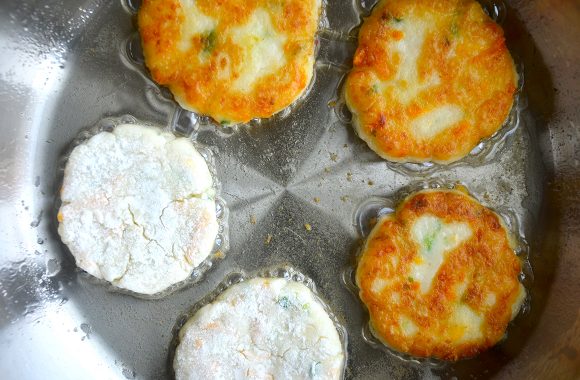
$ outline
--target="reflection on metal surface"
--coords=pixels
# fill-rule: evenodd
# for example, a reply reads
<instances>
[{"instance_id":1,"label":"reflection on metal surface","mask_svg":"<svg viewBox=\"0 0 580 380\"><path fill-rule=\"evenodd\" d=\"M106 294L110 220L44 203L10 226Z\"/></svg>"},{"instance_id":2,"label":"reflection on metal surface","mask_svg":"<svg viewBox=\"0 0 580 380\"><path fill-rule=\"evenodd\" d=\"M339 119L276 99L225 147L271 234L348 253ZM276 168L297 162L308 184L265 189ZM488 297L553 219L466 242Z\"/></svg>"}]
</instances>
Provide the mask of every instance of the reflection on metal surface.
<instances>
[{"instance_id":1,"label":"reflection on metal surface","mask_svg":"<svg viewBox=\"0 0 580 380\"><path fill-rule=\"evenodd\" d=\"M340 80L349 67L360 16L368 13L375 1L327 0L326 19L320 34L315 79L307 97L287 114L234 130L223 130L177 107L165 89L157 87L144 71L136 70L134 13L139 1L53 0L41 2L11 0L0 3L0 113L2 117L0 148L0 338L2 342L0 369L6 378L168 378L167 359L175 320L190 307L212 291L230 272L251 271L288 264L297 266L317 284L318 292L349 332L349 350L346 378L428 378L433 375L483 378L495 375L506 378L512 373L541 374L547 378L568 378L578 369L579 330L577 297L568 297L580 291L579 268L574 256L579 242L577 195L580 191L578 157L580 114L577 106L580 50L580 11L575 3L552 0L514 1L487 8L501 17L511 51L524 63L526 82L522 96L529 102L511 139L492 161L472 166L456 166L438 171L433 176L445 183L463 182L490 205L511 209L530 244L530 259L534 273L530 313L516 320L505 342L477 358L435 369L402 361L370 346L363 338L364 309L342 281L344 268L351 264L359 236L353 218L357 206L373 197L385 198L419 179L415 175L393 171L354 135L347 116L334 112ZM78 269L57 236L54 201L58 194L58 161L78 132L106 117L130 114L141 120L170 127L212 148L225 200L230 208L230 253L199 282L159 300L137 299L96 286Z\"/></svg>"}]
</instances>

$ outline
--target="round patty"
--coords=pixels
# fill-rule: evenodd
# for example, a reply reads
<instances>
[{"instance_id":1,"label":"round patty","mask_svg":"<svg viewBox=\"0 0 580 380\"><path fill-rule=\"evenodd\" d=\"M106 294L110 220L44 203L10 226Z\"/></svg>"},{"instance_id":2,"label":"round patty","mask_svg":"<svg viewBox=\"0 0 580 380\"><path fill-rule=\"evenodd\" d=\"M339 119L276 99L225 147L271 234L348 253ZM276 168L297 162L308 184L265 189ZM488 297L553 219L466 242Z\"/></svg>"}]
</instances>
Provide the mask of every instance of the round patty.
<instances>
[{"instance_id":1,"label":"round patty","mask_svg":"<svg viewBox=\"0 0 580 380\"><path fill-rule=\"evenodd\" d=\"M74 149L67 162L61 194L62 205L58 214L60 236L75 258L78 266L94 276L110 282L118 287L144 294L157 293L186 278L212 251L218 230L211 174L204 159L196 150L190 141L152 127L127 124L116 126L112 132L101 132Z\"/></svg>"},{"instance_id":2,"label":"round patty","mask_svg":"<svg viewBox=\"0 0 580 380\"><path fill-rule=\"evenodd\" d=\"M358 135L378 154L389 161L450 163L467 155L482 139L492 136L505 122L514 102L518 78L513 62L505 43L502 29L486 15L479 3L473 0L383 0L374 9L371 15L364 22L359 34L359 44L354 57L354 66L347 79L345 87L346 102L353 115L353 123Z\"/></svg>"},{"instance_id":3,"label":"round patty","mask_svg":"<svg viewBox=\"0 0 580 380\"><path fill-rule=\"evenodd\" d=\"M256 278L231 286L213 302L200 309L179 331L179 341L174 360L176 379L239 379L243 378L266 379L338 379L342 377L344 362L343 348L335 326L329 316L310 290L303 284L282 279Z\"/></svg>"},{"instance_id":4,"label":"round patty","mask_svg":"<svg viewBox=\"0 0 580 380\"><path fill-rule=\"evenodd\" d=\"M144 0L139 8L138 22L146 64L154 80L170 89L181 106L191 111L208 115L223 124L246 122L254 118L266 118L288 106L301 95L308 85L313 75L314 53L314 40L321 8L320 0L292 0L278 1L264 0L248 1L226 0Z\"/></svg>"},{"instance_id":5,"label":"round patty","mask_svg":"<svg viewBox=\"0 0 580 380\"><path fill-rule=\"evenodd\" d=\"M464 193L456 190L426 190L411 195L399 206L395 213L380 219L368 237L358 264L356 279L361 298L369 310L372 328L376 336L391 348L420 357L435 357L448 360L454 360L473 356L497 343L504 335L508 323L518 312L526 293L518 278L522 265L514 251L512 242L499 216Z\"/></svg>"}]
</instances>

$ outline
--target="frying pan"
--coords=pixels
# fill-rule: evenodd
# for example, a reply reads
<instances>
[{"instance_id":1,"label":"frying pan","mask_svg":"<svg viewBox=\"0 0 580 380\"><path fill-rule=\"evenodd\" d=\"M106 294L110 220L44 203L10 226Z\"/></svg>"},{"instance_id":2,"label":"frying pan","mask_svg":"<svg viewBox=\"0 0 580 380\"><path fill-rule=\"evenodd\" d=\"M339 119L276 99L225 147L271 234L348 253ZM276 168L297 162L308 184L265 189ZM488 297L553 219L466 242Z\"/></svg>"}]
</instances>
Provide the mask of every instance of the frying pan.
<instances>
[{"instance_id":1,"label":"frying pan","mask_svg":"<svg viewBox=\"0 0 580 380\"><path fill-rule=\"evenodd\" d=\"M416 173L386 165L354 135L340 97L341 81L350 66L358 27L375 2L364 0L327 0L318 37L315 76L307 95L290 109L272 118L234 129L216 127L207 120L179 109L168 92L151 81L141 58L134 17L139 2L124 0L5 0L0 5L0 372L5 379L162 379L170 377L170 348L177 321L233 272L248 274L270 267L290 266L314 280L319 296L326 301L348 332L348 361L345 372L347 379L486 378L572 379L580 377L580 77L580 2L572 0L481 1L487 10L504 27L509 48L522 69L524 79L517 129L504 135L495 153L468 163ZM393 199L401 190L435 180L445 184L460 182L487 205L513 218L512 227L527 244L528 265L524 282L530 295L525 311L509 326L507 337L494 348L475 358L449 364L435 364L406 359L369 345L361 335L369 316L345 283L357 248L363 236L355 225L368 199ZM189 136L214 151L221 193L229 208L230 248L197 282L158 299L141 299L113 290L75 268L74 260L56 234L56 211L63 162L77 137L104 120L128 116Z\"/></svg>"}]
</instances>

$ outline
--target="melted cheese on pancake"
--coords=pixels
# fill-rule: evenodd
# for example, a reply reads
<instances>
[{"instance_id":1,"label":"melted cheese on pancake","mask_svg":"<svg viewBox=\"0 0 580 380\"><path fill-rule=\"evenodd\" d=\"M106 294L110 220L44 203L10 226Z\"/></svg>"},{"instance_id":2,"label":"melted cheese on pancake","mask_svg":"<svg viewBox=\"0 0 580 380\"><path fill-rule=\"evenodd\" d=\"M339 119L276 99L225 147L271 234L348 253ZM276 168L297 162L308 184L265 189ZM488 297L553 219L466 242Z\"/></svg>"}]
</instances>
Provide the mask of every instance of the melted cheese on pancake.
<instances>
[{"instance_id":1,"label":"melted cheese on pancake","mask_svg":"<svg viewBox=\"0 0 580 380\"><path fill-rule=\"evenodd\" d=\"M427 190L411 195L399 207L395 213L380 220L369 235L358 263L356 278L362 300L368 307L374 333L387 345L397 350L417 356L454 360L472 356L492 346L502 338L509 321L515 317L525 297L525 290L518 280L522 265L514 252L509 235L498 216L464 193L454 190Z\"/></svg>"},{"instance_id":2,"label":"melted cheese on pancake","mask_svg":"<svg viewBox=\"0 0 580 380\"><path fill-rule=\"evenodd\" d=\"M413 120L410 125L411 134L417 139L424 140L428 140L432 139L442 132L451 127L462 120L464 114L462 109L455 105L443 105L439 107L427 112Z\"/></svg>"},{"instance_id":3,"label":"melted cheese on pancake","mask_svg":"<svg viewBox=\"0 0 580 380\"><path fill-rule=\"evenodd\" d=\"M243 58L244 65L240 71L240 75L233 83L235 89L245 92L251 92L255 83L264 76L272 74L285 65L284 47L286 40L286 36L277 32L272 24L271 18L267 12L262 9L258 9L252 15L248 22L244 25L232 30L233 41L240 46L244 47Z\"/></svg>"},{"instance_id":4,"label":"melted cheese on pancake","mask_svg":"<svg viewBox=\"0 0 580 380\"><path fill-rule=\"evenodd\" d=\"M400 67L393 79L385 80L380 82L380 87L385 90L393 91L395 97L399 99L403 104L407 104L423 91L440 83L440 79L436 72L426 78L420 78L417 65L417 62L421 54L426 35L430 28L430 24L422 20L416 20L419 22L400 22L395 25L393 29L395 33L399 32L403 38L393 43L391 47L396 55L397 53L400 58Z\"/></svg>"},{"instance_id":5,"label":"melted cheese on pancake","mask_svg":"<svg viewBox=\"0 0 580 380\"><path fill-rule=\"evenodd\" d=\"M251 119L268 117L288 106L303 93L312 78L314 59L314 38L317 28L321 5L320 0L297 0L277 1L257 0L241 2L230 0L218 2L207 0L144 0L139 10L138 18L146 64L156 82L168 87L183 108L210 116L224 124L246 122Z\"/></svg>"},{"instance_id":6,"label":"melted cheese on pancake","mask_svg":"<svg viewBox=\"0 0 580 380\"><path fill-rule=\"evenodd\" d=\"M446 254L454 249L471 237L472 231L468 224L464 223L446 223L442 219L428 215L423 215L414 222L411 228L411 237L419 247L419 254L415 263L413 263L411 271L412 277L421 284L420 289L425 294L431 287L432 280L445 260Z\"/></svg>"},{"instance_id":7,"label":"melted cheese on pancake","mask_svg":"<svg viewBox=\"0 0 580 380\"><path fill-rule=\"evenodd\" d=\"M183 327L179 333L179 341L174 360L176 379L240 379L244 378L263 379L340 379L343 372L345 355L336 327L323 307L308 288L302 284L281 279L255 278L230 287L213 302L200 309Z\"/></svg>"},{"instance_id":8,"label":"melted cheese on pancake","mask_svg":"<svg viewBox=\"0 0 580 380\"><path fill-rule=\"evenodd\" d=\"M374 9L370 17L365 20L359 34L359 45L355 54L353 68L349 74L345 86L345 100L353 115L353 124L358 134L374 151L387 160L403 162L426 162L449 163L464 157L483 139L491 136L503 125L511 109L516 91L517 76L512 59L505 45L502 29L489 18L475 0L429 0L383 0Z\"/></svg>"},{"instance_id":9,"label":"melted cheese on pancake","mask_svg":"<svg viewBox=\"0 0 580 380\"><path fill-rule=\"evenodd\" d=\"M178 43L178 48L182 51L187 52L192 46L192 41L195 36L198 35L210 36L217 24L217 20L204 14L196 5L196 0L180 0L179 2L185 16L185 21L181 25L181 38ZM199 58L203 59L203 55Z\"/></svg>"}]
</instances>

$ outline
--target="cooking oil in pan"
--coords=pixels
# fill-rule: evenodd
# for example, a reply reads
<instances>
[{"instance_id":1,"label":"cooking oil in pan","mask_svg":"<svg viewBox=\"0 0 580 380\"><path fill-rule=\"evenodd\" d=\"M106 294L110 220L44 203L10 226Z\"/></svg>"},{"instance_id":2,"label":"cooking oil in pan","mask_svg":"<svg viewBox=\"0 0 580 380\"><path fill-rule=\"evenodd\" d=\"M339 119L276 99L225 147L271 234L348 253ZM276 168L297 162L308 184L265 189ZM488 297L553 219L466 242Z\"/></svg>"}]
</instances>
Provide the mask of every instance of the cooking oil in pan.
<instances>
[{"instance_id":1,"label":"cooking oil in pan","mask_svg":"<svg viewBox=\"0 0 580 380\"><path fill-rule=\"evenodd\" d=\"M526 87L538 79L528 75L529 62L525 60L526 83L519 97L520 112L512 134L490 160L485 159L473 165L461 164L429 170L425 173L406 170L396 171L372 152L354 134L345 107L336 112L340 78L348 71L352 53L356 47L356 29L376 2L363 0L327 3L320 30L315 76L308 91L295 108L272 119L254 123L251 127L228 130L211 124L210 120L180 109L175 104L169 91L153 83L144 67L138 46L138 35L130 23L139 2L111 2L96 8L73 43L66 39L71 51L65 64L67 74L55 102L44 105L44 123L39 131L35 175L50 179L59 150L68 144L81 125L91 125L106 115L128 113L190 138L210 150L207 155L217 168L222 196L229 206L217 206L236 223L231 233L231 252L210 271L202 268L195 286L187 286L155 300L128 297L115 291L99 293L99 287L78 278L69 254L58 256L61 269L49 284L47 293L37 289L38 299L65 299L67 316L80 323L76 310L94 328L90 339L85 340L103 363L113 356L141 377L167 378L167 356L171 338L169 333L176 316L210 292L229 272L256 273L262 268L288 263L299 268L315 282L348 336L348 359L345 378L392 378L405 379L441 377L489 377L497 373L518 355L541 310L536 303L536 286L548 284L550 279L534 277L529 265L523 267L523 281L531 297L528 307L508 328L508 337L493 349L475 358L439 367L394 355L373 344L365 329L367 319L352 279L354 251L360 239L368 234L368 217L393 211L403 190L434 177L443 185L462 183L481 201L501 214L517 236L530 238L529 261L535 270L535 259L547 255L537 251L539 209L543 195L543 174L532 110L526 109ZM52 234L45 236L44 247L66 252L66 248L59 246L55 229L56 211L47 206L40 227L28 226L44 206L31 209L34 214L26 223L32 242L36 241L39 228L50 223ZM10 288L18 295L14 285L38 280L28 266L20 268L22 263L9 268L20 276L6 272ZM486 9L508 29L514 20L514 13L500 3L484 2ZM45 194L35 193L35 205L50 204L58 195L63 168L62 164L54 187ZM513 43L516 53L520 44L529 44L529 40L520 40ZM73 145L92 135L84 131ZM97 128L113 128L116 122L108 122ZM115 45L120 54L110 54ZM12 310L18 314L24 309L16 307ZM524 248L521 253L524 260L528 251ZM556 262L545 259L547 264L554 266ZM351 272L340 271L348 266ZM50 264L49 273L56 267Z\"/></svg>"}]
</instances>

